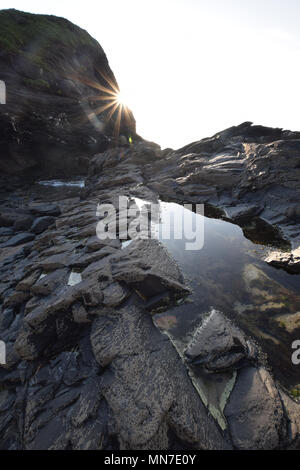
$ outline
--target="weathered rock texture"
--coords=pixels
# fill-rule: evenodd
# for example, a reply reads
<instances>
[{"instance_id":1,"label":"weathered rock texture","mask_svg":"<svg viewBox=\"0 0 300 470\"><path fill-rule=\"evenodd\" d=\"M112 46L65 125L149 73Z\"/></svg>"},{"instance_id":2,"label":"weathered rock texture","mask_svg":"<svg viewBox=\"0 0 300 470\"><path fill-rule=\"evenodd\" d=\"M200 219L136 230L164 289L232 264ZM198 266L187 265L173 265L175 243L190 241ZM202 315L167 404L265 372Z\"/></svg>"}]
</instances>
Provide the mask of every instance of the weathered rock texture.
<instances>
[{"instance_id":1,"label":"weathered rock texture","mask_svg":"<svg viewBox=\"0 0 300 470\"><path fill-rule=\"evenodd\" d=\"M251 237L251 231L248 225L250 220L254 222L265 221L282 231L282 235L294 248L298 248L300 240L300 133L259 126L253 126L249 121L221 132L210 138L193 143L176 151L169 151L165 158L159 160L156 165L157 171L153 171L152 165L145 168L145 176L151 180L147 183L160 194L162 198L185 202L205 203L220 209L221 212L212 211L217 215L235 222L244 228L245 234ZM272 237L280 247L286 245L280 236L273 233ZM266 224L261 226L261 231L267 233Z\"/></svg>"},{"instance_id":2,"label":"weathered rock texture","mask_svg":"<svg viewBox=\"0 0 300 470\"><path fill-rule=\"evenodd\" d=\"M7 91L6 104L0 105L0 172L12 175L20 174L32 177L33 173L51 175L82 174L87 170L89 156L98 151L103 151L109 146L114 135L117 115L109 116L110 109L99 111L100 106L107 103L98 99L108 95L103 88L111 92L119 88L101 46L86 32L65 19L43 15L34 15L13 10L1 10L0 15L0 79L5 82ZM130 112L126 120L123 112L119 134L126 136L135 134L135 120Z\"/></svg>"},{"instance_id":3,"label":"weathered rock texture","mask_svg":"<svg viewBox=\"0 0 300 470\"><path fill-rule=\"evenodd\" d=\"M260 359L258 348L235 326L219 312L215 312L197 331L184 357L178 353L169 338L155 327L150 313L189 293L182 274L164 247L157 240L135 240L123 250L120 240L99 240L96 235L98 203L112 203L117 208L119 195L128 197L128 208L134 203L133 196L155 201L158 195L148 188L144 171L146 166L163 163L161 152L156 145L138 143L129 149L114 149L95 157L91 165L91 176L77 198L44 203L37 202L31 195L16 218L33 217L32 226L36 227L36 219L52 217L55 222L28 239L21 237L9 246L9 240L17 238L15 226L4 210L0 255L2 261L0 335L7 345L7 364L0 369L0 439L2 449L242 449L273 449L299 446L299 406L276 384ZM221 408L222 421L212 415L195 377L199 374L235 374L232 389ZM19 202L8 194L3 205L12 209L19 207Z\"/></svg>"}]
</instances>

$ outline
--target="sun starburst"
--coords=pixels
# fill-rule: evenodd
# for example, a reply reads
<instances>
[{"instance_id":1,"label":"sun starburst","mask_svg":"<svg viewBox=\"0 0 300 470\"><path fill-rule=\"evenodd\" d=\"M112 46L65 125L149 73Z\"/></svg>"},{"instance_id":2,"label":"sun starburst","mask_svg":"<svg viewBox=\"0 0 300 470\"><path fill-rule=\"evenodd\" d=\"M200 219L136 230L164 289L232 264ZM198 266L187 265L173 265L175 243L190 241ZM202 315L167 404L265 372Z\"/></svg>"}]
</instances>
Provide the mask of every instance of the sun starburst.
<instances>
[{"instance_id":1,"label":"sun starburst","mask_svg":"<svg viewBox=\"0 0 300 470\"><path fill-rule=\"evenodd\" d=\"M107 122L114 118L114 122L113 137L118 138L120 131L122 119L125 120L126 127L130 128L130 112L127 106L124 102L124 99L116 82L105 74L101 70L97 69L97 71L104 81L105 85L99 83L82 76L74 75L71 78L79 81L90 88L97 91L97 94L89 95L87 98L89 105L94 107L90 107L86 114L88 119L93 122L101 113L101 117ZM97 102L99 102L99 106L95 106Z\"/></svg>"}]
</instances>

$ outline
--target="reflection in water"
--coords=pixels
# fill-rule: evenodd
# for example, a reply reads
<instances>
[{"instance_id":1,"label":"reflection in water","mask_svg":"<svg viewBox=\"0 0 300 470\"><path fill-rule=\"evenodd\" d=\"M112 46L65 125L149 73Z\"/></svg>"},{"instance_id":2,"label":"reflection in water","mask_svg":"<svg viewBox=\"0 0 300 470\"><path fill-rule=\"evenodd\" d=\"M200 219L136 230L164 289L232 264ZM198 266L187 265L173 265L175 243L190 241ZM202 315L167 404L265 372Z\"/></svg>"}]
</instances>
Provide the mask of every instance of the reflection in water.
<instances>
[{"instance_id":1,"label":"reflection in water","mask_svg":"<svg viewBox=\"0 0 300 470\"><path fill-rule=\"evenodd\" d=\"M82 189L85 187L85 181L81 178L69 180L59 180L55 179L38 181L29 188L28 194L28 198L37 201L43 202L47 201L48 202L63 201L69 198L79 197Z\"/></svg>"},{"instance_id":2,"label":"reflection in water","mask_svg":"<svg viewBox=\"0 0 300 470\"><path fill-rule=\"evenodd\" d=\"M268 250L266 246L255 244L244 237L242 229L236 225L220 220L205 217L192 213L195 227L197 218L201 218L204 225L204 243L202 249L195 251L185 250L187 239L173 239L174 227L171 226L171 239L163 238L163 227L171 217L175 224L181 220L182 211L187 210L174 203L160 203L160 223L155 227L158 235L180 266L192 290L191 302L179 305L162 314L155 316L155 321L160 328L167 329L182 350L189 339L193 331L207 312L212 308L216 308L223 312L247 333L256 339L268 355L268 360L276 377L288 388L300 383L300 369L291 362L292 350L291 346L293 341L300 338L300 276L288 274L284 271L274 269L261 260L262 256Z\"/></svg>"},{"instance_id":3,"label":"reflection in water","mask_svg":"<svg viewBox=\"0 0 300 470\"><path fill-rule=\"evenodd\" d=\"M67 285L70 286L74 286L79 283L82 282L82 278L81 274L73 271L70 274Z\"/></svg>"},{"instance_id":4,"label":"reflection in water","mask_svg":"<svg viewBox=\"0 0 300 470\"><path fill-rule=\"evenodd\" d=\"M43 186L58 187L77 187L82 188L85 186L85 182L82 180L71 181L53 180L47 180L43 181L38 181L38 184Z\"/></svg>"}]
</instances>

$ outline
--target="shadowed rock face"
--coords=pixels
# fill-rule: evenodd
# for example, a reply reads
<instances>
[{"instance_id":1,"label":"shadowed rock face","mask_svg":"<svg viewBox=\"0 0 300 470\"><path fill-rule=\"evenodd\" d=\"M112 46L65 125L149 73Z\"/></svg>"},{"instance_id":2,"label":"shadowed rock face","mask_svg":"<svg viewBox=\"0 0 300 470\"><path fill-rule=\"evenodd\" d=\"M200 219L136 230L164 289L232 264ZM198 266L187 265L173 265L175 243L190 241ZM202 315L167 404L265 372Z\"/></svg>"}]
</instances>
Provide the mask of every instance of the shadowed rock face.
<instances>
[{"instance_id":1,"label":"shadowed rock face","mask_svg":"<svg viewBox=\"0 0 300 470\"><path fill-rule=\"evenodd\" d=\"M238 369L244 367L247 362L255 362L257 354L255 346L248 342L244 335L221 314L214 310L212 313L196 332L192 340L186 349L185 354L188 361L193 365L197 366L201 365L203 369L209 372L221 372L224 370Z\"/></svg>"},{"instance_id":2,"label":"shadowed rock face","mask_svg":"<svg viewBox=\"0 0 300 470\"><path fill-rule=\"evenodd\" d=\"M105 94L102 87L111 91L118 86L103 49L88 33L64 19L45 15L34 15L13 10L1 10L0 15L0 27L1 31L0 46L0 79L5 82L7 91L6 104L0 105L0 167L1 173L28 175L32 177L33 173L50 175L83 174L87 169L89 156L98 151L103 151L110 145L116 122L116 112L111 119L107 110L95 115L93 110L106 103L96 100ZM126 136L135 135L135 121L130 111L126 120L123 112L119 134Z\"/></svg>"}]
</instances>

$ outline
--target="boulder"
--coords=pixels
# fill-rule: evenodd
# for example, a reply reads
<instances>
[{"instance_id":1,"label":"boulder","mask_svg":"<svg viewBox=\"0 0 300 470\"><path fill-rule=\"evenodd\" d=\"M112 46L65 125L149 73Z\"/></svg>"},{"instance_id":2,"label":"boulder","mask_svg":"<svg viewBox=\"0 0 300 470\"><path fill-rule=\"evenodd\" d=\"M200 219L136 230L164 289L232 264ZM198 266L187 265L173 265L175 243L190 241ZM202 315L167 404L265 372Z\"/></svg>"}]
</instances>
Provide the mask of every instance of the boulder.
<instances>
[{"instance_id":1,"label":"boulder","mask_svg":"<svg viewBox=\"0 0 300 470\"><path fill-rule=\"evenodd\" d=\"M149 239L141 240L137 239L124 249L121 254L115 256L110 260L112 275L115 280L124 282L135 289L139 296L146 301L155 296L164 292L169 291L176 295L182 296L188 294L189 290L183 283L183 277L178 267L164 246L158 241L154 239Z\"/></svg>"},{"instance_id":2,"label":"boulder","mask_svg":"<svg viewBox=\"0 0 300 470\"><path fill-rule=\"evenodd\" d=\"M133 306L116 311L106 311L94 321L91 334L92 347L97 361L105 370L102 383L102 393L114 415L122 448L145 449L162 449L170 446L169 429L180 437L182 446L190 445L202 449L217 449L230 447L207 412L187 375L184 367L171 343L154 327L149 314Z\"/></svg>"},{"instance_id":3,"label":"boulder","mask_svg":"<svg viewBox=\"0 0 300 470\"><path fill-rule=\"evenodd\" d=\"M65 268L66 269L58 269L40 277L31 287L30 290L32 294L46 296L51 294L57 289L62 286L67 284L68 277L69 273L69 270Z\"/></svg>"},{"instance_id":4,"label":"boulder","mask_svg":"<svg viewBox=\"0 0 300 470\"><path fill-rule=\"evenodd\" d=\"M278 268L282 268L291 273L300 274L300 247L290 252L284 252L276 251L271 253L266 257L265 261L269 264L273 266Z\"/></svg>"},{"instance_id":5,"label":"boulder","mask_svg":"<svg viewBox=\"0 0 300 470\"><path fill-rule=\"evenodd\" d=\"M30 229L32 225L33 219L33 217L29 215L23 215L25 216L18 217L15 221L13 227L15 231L22 231Z\"/></svg>"},{"instance_id":6,"label":"boulder","mask_svg":"<svg viewBox=\"0 0 300 470\"><path fill-rule=\"evenodd\" d=\"M36 218L32 225L31 229L33 233L38 234L40 234L46 230L49 226L55 222L55 218L51 216L47 216L43 217Z\"/></svg>"},{"instance_id":7,"label":"boulder","mask_svg":"<svg viewBox=\"0 0 300 470\"><path fill-rule=\"evenodd\" d=\"M115 307L123 302L129 294L129 290L125 288L120 285L120 284L116 282L109 285L103 290L103 305L107 306L108 307Z\"/></svg>"},{"instance_id":8,"label":"boulder","mask_svg":"<svg viewBox=\"0 0 300 470\"><path fill-rule=\"evenodd\" d=\"M72 307L72 312L74 321L77 323L88 323L91 321L88 316L88 313L85 308L80 302L76 302Z\"/></svg>"},{"instance_id":9,"label":"boulder","mask_svg":"<svg viewBox=\"0 0 300 470\"><path fill-rule=\"evenodd\" d=\"M184 353L187 361L195 367L200 367L209 372L220 372L239 369L249 363L256 361L258 354L256 346L246 338L242 331L238 328L220 312L213 310L195 331L191 340L187 346Z\"/></svg>"},{"instance_id":10,"label":"boulder","mask_svg":"<svg viewBox=\"0 0 300 470\"><path fill-rule=\"evenodd\" d=\"M250 450L258 450L263 449L267 450L280 448L285 440L287 435L282 435L284 429L282 425L284 420L284 414L279 393L269 373L263 368L257 369L253 367L247 367L240 371L238 377L237 382L227 404L224 412L228 422L234 445L237 449Z\"/></svg>"},{"instance_id":11,"label":"boulder","mask_svg":"<svg viewBox=\"0 0 300 470\"><path fill-rule=\"evenodd\" d=\"M54 204L38 204L30 206L31 213L35 215L44 216L52 216L56 217L60 215L61 211L60 207Z\"/></svg>"}]
</instances>

